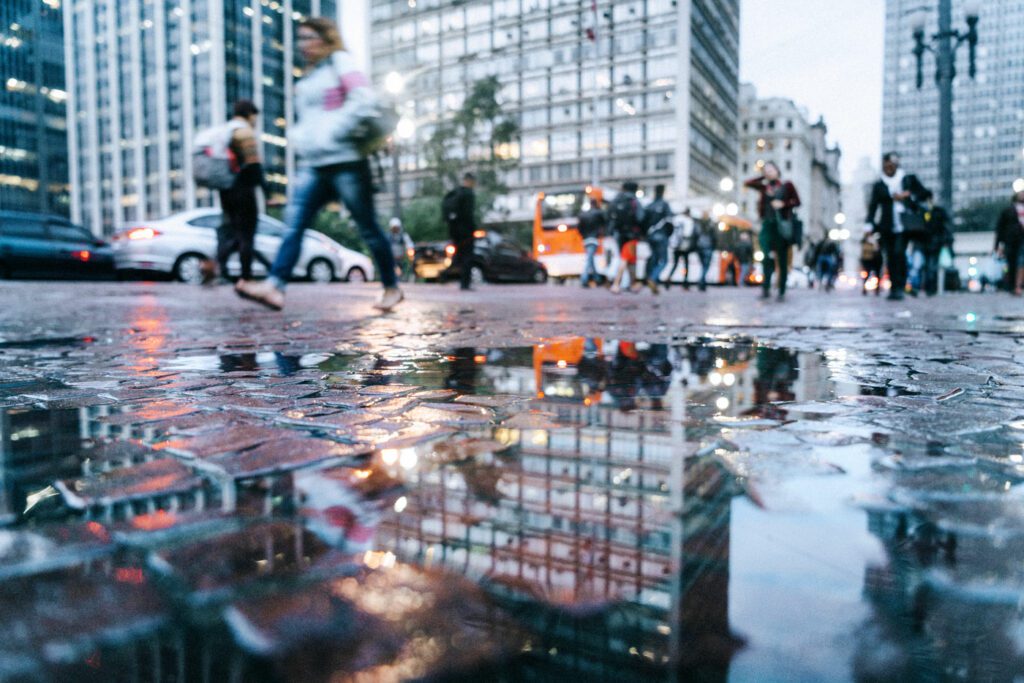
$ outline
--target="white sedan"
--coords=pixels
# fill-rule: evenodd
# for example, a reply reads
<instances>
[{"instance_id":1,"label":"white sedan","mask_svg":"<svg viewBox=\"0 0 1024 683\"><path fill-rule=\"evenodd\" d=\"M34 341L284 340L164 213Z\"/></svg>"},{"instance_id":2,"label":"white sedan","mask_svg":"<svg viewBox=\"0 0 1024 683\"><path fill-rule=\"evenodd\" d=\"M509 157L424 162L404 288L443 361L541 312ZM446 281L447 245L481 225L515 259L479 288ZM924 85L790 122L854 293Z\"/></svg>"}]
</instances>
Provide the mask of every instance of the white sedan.
<instances>
[{"instance_id":1,"label":"white sedan","mask_svg":"<svg viewBox=\"0 0 1024 683\"><path fill-rule=\"evenodd\" d=\"M178 213L164 219L133 226L114 235L111 241L114 251L115 267L119 272L142 271L165 273L182 282L199 283L202 279L201 265L204 260L215 256L217 245L217 229L223 220L221 210L214 208L204 208ZM375 274L372 262L367 256L346 248L320 232L306 230L300 257L292 273L292 279L307 279L317 282L373 280ZM256 252L272 262L288 228L279 220L260 214L255 243ZM236 252L228 260L229 275L238 275L241 270ZM253 265L254 275L266 275L267 269L257 256Z\"/></svg>"}]
</instances>

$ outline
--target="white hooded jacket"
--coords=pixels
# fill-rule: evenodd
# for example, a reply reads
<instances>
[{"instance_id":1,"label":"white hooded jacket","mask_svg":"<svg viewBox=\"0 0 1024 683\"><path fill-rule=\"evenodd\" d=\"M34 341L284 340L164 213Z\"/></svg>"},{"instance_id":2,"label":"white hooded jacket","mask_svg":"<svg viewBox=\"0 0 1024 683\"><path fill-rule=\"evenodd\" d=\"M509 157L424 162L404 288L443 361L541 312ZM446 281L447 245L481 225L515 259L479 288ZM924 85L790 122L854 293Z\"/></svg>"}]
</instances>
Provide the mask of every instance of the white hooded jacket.
<instances>
[{"instance_id":1,"label":"white hooded jacket","mask_svg":"<svg viewBox=\"0 0 1024 683\"><path fill-rule=\"evenodd\" d=\"M346 51L336 51L295 84L296 121L287 134L288 141L295 152L300 166L320 167L334 164L357 161L363 158L352 138L359 125L376 111L376 96L367 77L360 71L352 55Z\"/></svg>"}]
</instances>

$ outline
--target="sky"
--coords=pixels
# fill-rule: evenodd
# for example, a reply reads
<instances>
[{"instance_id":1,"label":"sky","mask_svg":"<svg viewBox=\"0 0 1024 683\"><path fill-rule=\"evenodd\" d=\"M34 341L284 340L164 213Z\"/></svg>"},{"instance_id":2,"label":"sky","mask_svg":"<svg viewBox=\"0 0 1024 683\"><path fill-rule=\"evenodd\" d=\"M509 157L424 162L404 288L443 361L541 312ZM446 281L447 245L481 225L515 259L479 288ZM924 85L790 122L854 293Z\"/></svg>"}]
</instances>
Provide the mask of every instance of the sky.
<instances>
[{"instance_id":1,"label":"sky","mask_svg":"<svg viewBox=\"0 0 1024 683\"><path fill-rule=\"evenodd\" d=\"M881 0L741 0L740 79L755 84L760 97L783 96L808 109L813 123L821 115L828 127L830 144L838 143L842 150L841 175L844 183L852 179L854 170L862 157L868 156L875 166L880 153L885 1Z\"/></svg>"}]
</instances>

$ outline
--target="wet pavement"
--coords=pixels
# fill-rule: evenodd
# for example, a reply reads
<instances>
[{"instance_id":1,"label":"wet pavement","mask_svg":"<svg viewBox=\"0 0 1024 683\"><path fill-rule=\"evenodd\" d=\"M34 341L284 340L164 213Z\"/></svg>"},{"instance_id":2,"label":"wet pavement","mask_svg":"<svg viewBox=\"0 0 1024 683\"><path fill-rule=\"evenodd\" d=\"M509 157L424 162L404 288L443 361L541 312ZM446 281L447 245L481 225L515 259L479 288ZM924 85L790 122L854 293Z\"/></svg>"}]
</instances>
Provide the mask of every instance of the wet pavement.
<instances>
[{"instance_id":1,"label":"wet pavement","mask_svg":"<svg viewBox=\"0 0 1024 683\"><path fill-rule=\"evenodd\" d=\"M485 288L466 296L448 287L411 286L407 304L389 316L372 314L373 286L295 286L284 314L254 309L226 291L160 284L0 284L0 633L0 680L155 681L530 680L859 680L1016 680L1024 676L1024 346L1024 306L1011 298L962 295L892 304L845 293L794 292L786 304L756 302L753 290L625 296L558 286Z\"/></svg>"}]
</instances>

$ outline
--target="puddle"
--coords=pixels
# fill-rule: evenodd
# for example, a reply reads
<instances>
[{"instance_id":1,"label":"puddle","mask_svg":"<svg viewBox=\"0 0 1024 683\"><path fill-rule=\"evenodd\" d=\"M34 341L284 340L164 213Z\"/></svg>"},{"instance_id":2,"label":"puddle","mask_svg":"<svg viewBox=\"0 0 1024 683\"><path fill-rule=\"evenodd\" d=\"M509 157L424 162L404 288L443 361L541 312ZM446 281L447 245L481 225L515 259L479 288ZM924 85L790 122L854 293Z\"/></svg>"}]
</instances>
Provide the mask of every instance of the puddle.
<instances>
[{"instance_id":1,"label":"puddle","mask_svg":"<svg viewBox=\"0 0 1024 683\"><path fill-rule=\"evenodd\" d=\"M992 440L958 446L872 433L871 410L921 410L911 394L848 367L844 353L795 351L741 339L694 338L674 345L564 337L530 347L450 349L444 352L251 352L183 355L146 364L146 382L93 390L13 379L0 384L0 398L33 403L0 411L0 575L65 596L81 586L89 595L60 605L67 632L58 637L26 627L20 653L0 647L0 670L26 676L108 680L130 670L156 680L265 680L269 658L281 680L325 680L334 675L373 679L544 680L576 674L607 680L772 680L942 676L948 661L942 654L920 662L915 654L950 639L974 657L973 645L945 632L960 611L983 600L970 588L969 549L993 542L984 529L999 529L997 543L1020 552L1011 509L1024 476L1014 459L998 460ZM43 595L21 595L0 585L0 622L26 610L57 610ZM1021 579L1011 563L978 563L1004 595L1020 594ZM1021 628L1009 602L978 627L982 633ZM105 600L119 600L119 622L84 625ZM1002 672L1019 657L1020 638L1001 644ZM913 457L935 458L932 470Z\"/></svg>"}]
</instances>

